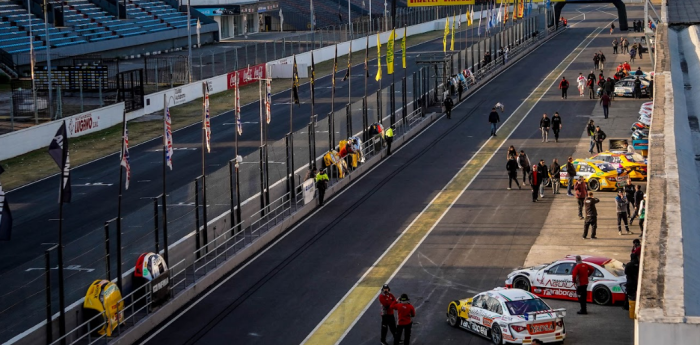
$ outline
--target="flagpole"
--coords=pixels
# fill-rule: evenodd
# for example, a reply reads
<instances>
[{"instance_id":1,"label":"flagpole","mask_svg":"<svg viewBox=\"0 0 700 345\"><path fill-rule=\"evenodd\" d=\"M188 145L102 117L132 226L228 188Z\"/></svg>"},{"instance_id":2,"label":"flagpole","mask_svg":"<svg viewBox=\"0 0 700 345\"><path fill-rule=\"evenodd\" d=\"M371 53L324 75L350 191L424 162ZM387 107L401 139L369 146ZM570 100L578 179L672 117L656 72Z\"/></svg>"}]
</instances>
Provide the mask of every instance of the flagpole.
<instances>
[{"instance_id":1,"label":"flagpole","mask_svg":"<svg viewBox=\"0 0 700 345\"><path fill-rule=\"evenodd\" d=\"M163 149L162 180L162 185L163 205L162 209L163 215L163 220L164 248L164 258L168 267L169 267L168 253L167 242L167 209L166 186L166 172L167 160L168 148L166 144L168 138L164 138L163 145ZM166 110L168 107L167 100L167 96L168 95L164 94L164 105ZM120 191L121 189L121 182L120 184ZM126 121L126 118L123 120ZM121 173L120 176L121 179Z\"/></svg>"},{"instance_id":2,"label":"flagpole","mask_svg":"<svg viewBox=\"0 0 700 345\"><path fill-rule=\"evenodd\" d=\"M63 191L64 187L65 171L65 164L61 174L61 178L59 192L59 220L58 243L58 272L59 294L59 324L60 336L64 336L66 332L65 305L64 266L63 241L63 206L64 204L63 199L64 195Z\"/></svg>"},{"instance_id":3,"label":"flagpole","mask_svg":"<svg viewBox=\"0 0 700 345\"><path fill-rule=\"evenodd\" d=\"M123 181L124 170L124 166L120 164L118 189L119 187L118 198L118 202L116 223L117 233L117 285L121 291L122 287L121 256L121 248L120 244L121 240L121 231L122 209ZM121 152L122 158L124 153L124 141L126 125L126 109L123 113L122 130L122 145Z\"/></svg>"},{"instance_id":4,"label":"flagpole","mask_svg":"<svg viewBox=\"0 0 700 345\"><path fill-rule=\"evenodd\" d=\"M207 84L203 82L202 84L203 96L202 111L203 109L202 134L202 145L201 149L202 153L202 174L201 178L202 182L202 192L203 200L202 204L203 210L202 214L203 216L203 236L204 244L205 248L207 248L208 236L207 232L208 228L207 209L207 202L206 179L206 144L207 139L206 116L207 88ZM208 253L208 248L204 250Z\"/></svg>"}]
</instances>

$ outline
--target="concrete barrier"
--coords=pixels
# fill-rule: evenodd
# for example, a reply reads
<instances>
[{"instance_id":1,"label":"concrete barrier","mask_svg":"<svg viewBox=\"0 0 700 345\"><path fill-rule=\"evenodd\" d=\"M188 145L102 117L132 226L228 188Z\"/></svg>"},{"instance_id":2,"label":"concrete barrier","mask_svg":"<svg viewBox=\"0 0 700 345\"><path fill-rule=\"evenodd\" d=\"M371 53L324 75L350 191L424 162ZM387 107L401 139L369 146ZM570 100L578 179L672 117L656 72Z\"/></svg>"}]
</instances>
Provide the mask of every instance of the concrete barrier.
<instances>
[{"instance_id":1,"label":"concrete barrier","mask_svg":"<svg viewBox=\"0 0 700 345\"><path fill-rule=\"evenodd\" d=\"M700 106L693 102L691 90L700 85L700 36L697 27L675 29L662 24L657 27L656 39L654 107L650 132L648 166L650 171L647 188L645 227L638 289L636 298L635 343L640 345L664 343L673 344L695 344L700 336L700 302L697 297L700 292L699 278L697 272L700 267L700 253L696 250L700 242L700 234L697 230L700 222L700 187L696 158L700 151L700 140L697 135L697 116Z\"/></svg>"},{"instance_id":2,"label":"concrete barrier","mask_svg":"<svg viewBox=\"0 0 700 345\"><path fill-rule=\"evenodd\" d=\"M97 132L110 127L121 123L123 118L124 108L124 103L123 102L64 118L63 121L54 121L1 135L0 136L0 160L4 160L48 146L63 122L66 122L68 134L69 138L77 137Z\"/></svg>"}]
</instances>

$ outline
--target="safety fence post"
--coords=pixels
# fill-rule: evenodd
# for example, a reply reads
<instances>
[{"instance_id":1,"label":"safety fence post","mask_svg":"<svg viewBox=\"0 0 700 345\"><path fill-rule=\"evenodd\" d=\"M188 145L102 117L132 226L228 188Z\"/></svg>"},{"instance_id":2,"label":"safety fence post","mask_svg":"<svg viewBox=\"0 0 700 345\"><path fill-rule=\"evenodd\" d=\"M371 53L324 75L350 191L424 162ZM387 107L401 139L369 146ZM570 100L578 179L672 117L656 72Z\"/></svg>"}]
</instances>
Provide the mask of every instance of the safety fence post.
<instances>
[{"instance_id":1,"label":"safety fence post","mask_svg":"<svg viewBox=\"0 0 700 345\"><path fill-rule=\"evenodd\" d=\"M54 246L45 251L45 269L44 273L45 277L46 304L46 345L51 344L53 339L52 318L51 286L50 259L50 251L58 247Z\"/></svg>"},{"instance_id":2,"label":"safety fence post","mask_svg":"<svg viewBox=\"0 0 700 345\"><path fill-rule=\"evenodd\" d=\"M200 237L200 231L199 198L199 181L201 176L194 179L195 185L195 202L194 200L195 206L195 236L196 254L196 258L199 259L201 254L199 249L201 248Z\"/></svg>"},{"instance_id":3,"label":"safety fence post","mask_svg":"<svg viewBox=\"0 0 700 345\"><path fill-rule=\"evenodd\" d=\"M158 206L158 199L161 197L159 196L152 198L154 209L154 225L155 247L155 254L159 253L159 223L158 219L159 215Z\"/></svg>"}]
</instances>

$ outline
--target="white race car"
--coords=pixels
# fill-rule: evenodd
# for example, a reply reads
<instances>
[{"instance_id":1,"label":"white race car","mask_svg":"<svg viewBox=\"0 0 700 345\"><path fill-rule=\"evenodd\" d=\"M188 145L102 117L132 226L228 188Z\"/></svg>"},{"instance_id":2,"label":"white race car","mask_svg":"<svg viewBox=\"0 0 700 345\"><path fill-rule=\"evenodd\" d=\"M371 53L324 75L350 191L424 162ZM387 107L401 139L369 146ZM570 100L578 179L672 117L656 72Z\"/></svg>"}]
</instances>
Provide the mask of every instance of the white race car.
<instances>
[{"instance_id":1,"label":"white race car","mask_svg":"<svg viewBox=\"0 0 700 345\"><path fill-rule=\"evenodd\" d=\"M447 321L453 327L459 327L490 339L495 344L504 344L508 343L521 344L530 344L534 338L547 343L564 341L566 334L564 320L566 309L553 309L538 297L528 292L518 289L496 288L492 290L480 293L472 298L450 301L447 312Z\"/></svg>"},{"instance_id":2,"label":"white race car","mask_svg":"<svg viewBox=\"0 0 700 345\"><path fill-rule=\"evenodd\" d=\"M562 259L551 263L515 270L508 275L505 283L506 287L527 290L540 297L570 300L577 300L576 290L572 278L571 272L575 265L575 255L569 255ZM612 304L625 301L626 277L624 273L624 265L618 260L602 257L582 256L582 261L596 270L589 278L587 301L602 305Z\"/></svg>"}]
</instances>

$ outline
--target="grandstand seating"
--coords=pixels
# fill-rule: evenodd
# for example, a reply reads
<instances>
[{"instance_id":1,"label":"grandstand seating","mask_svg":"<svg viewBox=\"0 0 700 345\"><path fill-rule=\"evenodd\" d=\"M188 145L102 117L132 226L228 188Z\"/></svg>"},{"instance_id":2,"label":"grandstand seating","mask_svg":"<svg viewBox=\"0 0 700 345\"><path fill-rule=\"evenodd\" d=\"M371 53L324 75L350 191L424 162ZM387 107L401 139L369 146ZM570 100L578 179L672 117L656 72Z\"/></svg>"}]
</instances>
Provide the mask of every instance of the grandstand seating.
<instances>
[{"instance_id":1,"label":"grandstand seating","mask_svg":"<svg viewBox=\"0 0 700 345\"><path fill-rule=\"evenodd\" d=\"M186 12L182 13L165 2L156 0L127 0L127 20L120 20L97 5L87 0L48 0L56 6L63 5L65 27L57 28L49 24L48 34L45 29L43 18L28 13L26 1L8 0L0 0L0 48L10 53L28 52L30 44L30 29L35 49L44 49L48 40L52 47L62 47L121 38L188 27ZM196 26L196 19L191 19L190 26Z\"/></svg>"},{"instance_id":2,"label":"grandstand seating","mask_svg":"<svg viewBox=\"0 0 700 345\"><path fill-rule=\"evenodd\" d=\"M347 2L342 2L339 9L338 0L314 0L316 19L316 27L320 28L347 23ZM296 0L280 0L280 5L285 16L285 23L295 26L299 30L306 30L309 21L310 15L309 3ZM382 14L384 10L384 0L364 0L365 4L364 9L362 6L363 0L351 0L351 9L352 17L356 18L360 16L367 15L369 11L369 1L372 1L372 10L373 16L378 16ZM397 0L397 7L406 7L407 0ZM341 14L343 18L342 23L338 14Z\"/></svg>"}]
</instances>

